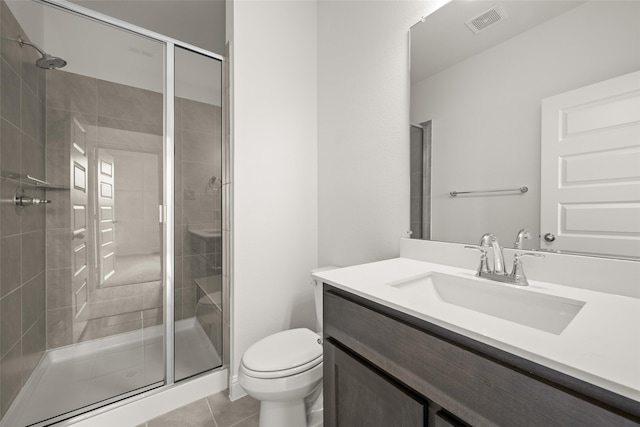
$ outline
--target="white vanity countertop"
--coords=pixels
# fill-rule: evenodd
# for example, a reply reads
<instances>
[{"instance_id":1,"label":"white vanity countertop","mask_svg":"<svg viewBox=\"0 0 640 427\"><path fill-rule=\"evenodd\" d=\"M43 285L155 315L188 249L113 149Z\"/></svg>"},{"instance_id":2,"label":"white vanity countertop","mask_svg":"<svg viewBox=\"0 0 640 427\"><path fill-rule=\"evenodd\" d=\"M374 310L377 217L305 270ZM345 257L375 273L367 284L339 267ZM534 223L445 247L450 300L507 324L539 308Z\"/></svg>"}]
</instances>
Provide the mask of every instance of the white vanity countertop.
<instances>
[{"instance_id":1,"label":"white vanity countertop","mask_svg":"<svg viewBox=\"0 0 640 427\"><path fill-rule=\"evenodd\" d=\"M533 292L582 301L586 303L570 324L558 335L446 303L438 298L418 299L388 284L426 274L432 271L474 278L476 271L402 258L396 258L383 261L315 273L313 277L338 288L508 352L640 402L640 299L593 291L531 280L525 287L508 284L490 283L511 287L516 287L523 292Z\"/></svg>"}]
</instances>

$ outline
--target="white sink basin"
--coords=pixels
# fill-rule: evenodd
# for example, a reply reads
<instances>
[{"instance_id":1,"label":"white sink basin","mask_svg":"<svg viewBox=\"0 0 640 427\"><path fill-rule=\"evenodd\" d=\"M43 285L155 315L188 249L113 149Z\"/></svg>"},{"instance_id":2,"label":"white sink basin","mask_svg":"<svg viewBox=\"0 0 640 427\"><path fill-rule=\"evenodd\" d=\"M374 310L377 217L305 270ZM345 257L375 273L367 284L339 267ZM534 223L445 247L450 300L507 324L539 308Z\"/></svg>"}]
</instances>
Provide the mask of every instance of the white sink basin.
<instances>
[{"instance_id":1,"label":"white sink basin","mask_svg":"<svg viewBox=\"0 0 640 427\"><path fill-rule=\"evenodd\" d=\"M410 294L415 298L437 298L443 302L527 326L558 335L567 327L585 304L585 302L561 297L540 294L519 288L514 285L509 285L494 283L484 279L470 278L434 272L424 275L404 280L388 283L388 285Z\"/></svg>"}]
</instances>

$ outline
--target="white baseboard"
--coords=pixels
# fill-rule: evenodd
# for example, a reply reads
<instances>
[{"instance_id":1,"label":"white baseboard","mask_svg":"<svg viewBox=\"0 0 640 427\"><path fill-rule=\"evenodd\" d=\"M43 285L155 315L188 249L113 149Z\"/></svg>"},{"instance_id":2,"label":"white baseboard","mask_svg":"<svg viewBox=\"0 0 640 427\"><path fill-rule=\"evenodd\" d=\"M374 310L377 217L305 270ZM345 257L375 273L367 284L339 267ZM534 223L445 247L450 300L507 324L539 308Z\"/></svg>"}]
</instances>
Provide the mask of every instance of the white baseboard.
<instances>
[{"instance_id":1,"label":"white baseboard","mask_svg":"<svg viewBox=\"0 0 640 427\"><path fill-rule=\"evenodd\" d=\"M239 383L238 376L234 375L229 377L229 398L232 402L247 395L246 391L243 389Z\"/></svg>"}]
</instances>

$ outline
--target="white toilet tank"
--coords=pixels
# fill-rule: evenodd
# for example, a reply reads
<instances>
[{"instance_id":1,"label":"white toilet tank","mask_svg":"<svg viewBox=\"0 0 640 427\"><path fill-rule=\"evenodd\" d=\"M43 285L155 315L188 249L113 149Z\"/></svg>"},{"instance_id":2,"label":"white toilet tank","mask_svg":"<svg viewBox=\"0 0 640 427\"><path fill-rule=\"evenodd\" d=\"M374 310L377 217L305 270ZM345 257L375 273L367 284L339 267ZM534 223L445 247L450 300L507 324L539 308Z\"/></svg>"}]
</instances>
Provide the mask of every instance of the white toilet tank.
<instances>
[{"instance_id":1,"label":"white toilet tank","mask_svg":"<svg viewBox=\"0 0 640 427\"><path fill-rule=\"evenodd\" d=\"M322 332L323 324L323 283L320 281L313 280L314 288L314 295L316 312L317 324L317 332ZM315 273L325 271L332 270L340 268L335 266L326 266L314 269L310 272Z\"/></svg>"}]
</instances>

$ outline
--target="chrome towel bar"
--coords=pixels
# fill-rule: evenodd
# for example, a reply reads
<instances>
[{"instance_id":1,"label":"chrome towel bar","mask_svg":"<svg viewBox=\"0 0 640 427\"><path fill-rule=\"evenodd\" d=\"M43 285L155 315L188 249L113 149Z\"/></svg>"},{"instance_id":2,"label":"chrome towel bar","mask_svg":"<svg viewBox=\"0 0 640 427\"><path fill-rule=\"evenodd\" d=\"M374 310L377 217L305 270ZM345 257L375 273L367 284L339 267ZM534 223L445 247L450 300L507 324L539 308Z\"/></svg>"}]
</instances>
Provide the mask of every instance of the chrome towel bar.
<instances>
[{"instance_id":1,"label":"chrome towel bar","mask_svg":"<svg viewBox=\"0 0 640 427\"><path fill-rule=\"evenodd\" d=\"M518 191L522 193L524 193L528 192L528 187L524 186L522 186L522 187L510 189L487 190L481 191L483 190L467 191L453 191L449 193L451 197L455 197L461 194L484 193L508 192Z\"/></svg>"}]
</instances>

